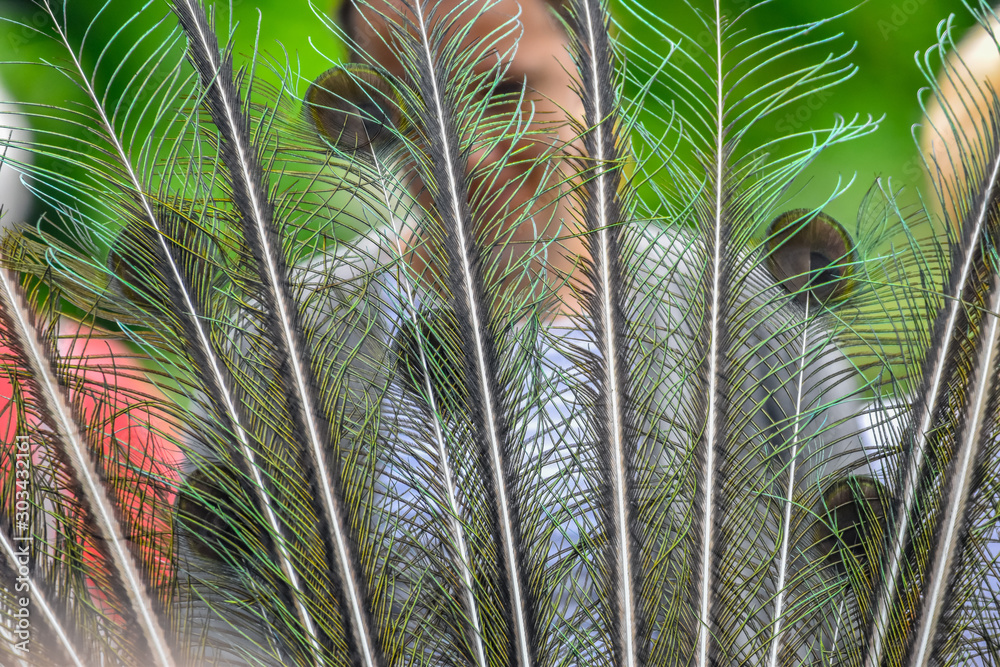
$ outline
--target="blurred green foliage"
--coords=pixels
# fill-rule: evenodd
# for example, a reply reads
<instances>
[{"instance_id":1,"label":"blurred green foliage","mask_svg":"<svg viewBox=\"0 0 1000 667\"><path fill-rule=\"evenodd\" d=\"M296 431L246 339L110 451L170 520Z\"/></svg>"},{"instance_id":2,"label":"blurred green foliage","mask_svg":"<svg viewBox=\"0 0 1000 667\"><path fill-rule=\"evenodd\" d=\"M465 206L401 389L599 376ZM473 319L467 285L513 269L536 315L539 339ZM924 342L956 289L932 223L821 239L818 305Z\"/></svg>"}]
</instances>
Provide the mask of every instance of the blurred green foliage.
<instances>
[{"instance_id":1,"label":"blurred green foliage","mask_svg":"<svg viewBox=\"0 0 1000 667\"><path fill-rule=\"evenodd\" d=\"M721 0L723 14L731 19L740 16L744 36L836 17L813 30L809 39L831 41L793 55L780 67L785 70L809 66L828 56L851 51L844 62L857 66L857 73L845 83L811 95L758 124L746 137L746 146L756 147L778 136L831 125L837 115L851 119L855 114L882 119L878 131L860 140L833 147L822 154L788 194L788 207L815 207L828 199L839 183L856 179L848 192L827 206L825 210L852 228L863 199L876 178L890 179L894 188L906 187L903 204L916 202L915 186L922 184L922 165L914 140L914 126L922 120L917 91L928 85L914 59L936 44L938 24L952 15L953 36L957 42L974 21L960 0L871 0L860 4L854 0L831 0L824 3L778 0L763 5L747 0ZM645 5L706 47L712 38L689 10L663 11L661 3L645 0ZM659 42L664 53L670 48L641 21L626 12L616 12L621 31L652 48ZM759 74L746 83L748 90L765 83ZM669 93L654 86L652 90L669 99ZM729 66L738 65L738 55L730 59Z\"/></svg>"},{"instance_id":2,"label":"blurred green foliage","mask_svg":"<svg viewBox=\"0 0 1000 667\"><path fill-rule=\"evenodd\" d=\"M938 23L954 12L956 37L973 22L959 0L872 0L857 7L854 0L833 0L823 3L777 0L746 13L744 29L752 33L844 13L841 17L816 29L818 38L843 34L838 41L823 46L832 53L856 48L848 59L859 67L856 76L834 90L819 92L759 125L749 137L751 145L783 133L829 125L837 114L851 118L854 114L884 116L879 132L869 137L828 151L813 165L789 204L812 206L827 199L839 179L857 178L849 193L829 205L827 211L849 224L856 218L861 199L876 177L891 177L896 185L914 186L921 181L920 163L910 129L921 120L917 92L925 83L913 58L935 43ZM234 25L234 52L247 57L258 43L261 56L255 70L268 82L278 83L280 70L298 73L297 92L344 54L343 47L318 17L334 13L334 3L329 0L312 7L306 2L291 3L286 0L236 0L231 12L225 4L217 11L220 33ZM65 4L74 41L86 66L96 68L99 89L111 81L110 96L122 89L123 81L115 74L152 55L152 47L160 43L174 24L166 3L160 0L145 4L132 0L70 0ZM0 62L66 59L58 44L36 33L51 29L44 12L26 0L0 1L0 16L7 20L0 28ZM4 65L0 77L16 99L66 107L83 100L82 92L66 79L43 67L23 65ZM621 28L656 49L657 38L631 17L622 15ZM753 4L747 0L723 0L723 11L732 17ZM646 0L650 10L671 12L665 0ZM827 52L813 49L800 55L805 59L823 58ZM677 27L697 33L698 27L691 23ZM676 12L678 16L690 16L687 10ZM135 15L123 29L122 22ZM154 34L140 39L150 29Z\"/></svg>"},{"instance_id":3,"label":"blurred green foliage","mask_svg":"<svg viewBox=\"0 0 1000 667\"><path fill-rule=\"evenodd\" d=\"M255 46L259 45L257 63L253 67L257 79L274 87L284 80L294 81L302 94L311 79L341 59L345 48L318 16L333 11L332 3L311 8L306 1L293 6L277 0L237 0L216 5L216 23L219 34L233 33L232 46L238 65L249 65ZM174 62L183 54L176 30L176 22L165 0L143 2L133 0L69 0L64 3L70 39L85 70L95 72L94 83L97 91L107 91L108 101L118 100L130 86L129 78L149 59ZM69 60L64 48L54 37L52 22L44 10L29 0L0 0L0 80L15 99L65 109L88 104L85 94L72 80L37 62L66 64ZM39 129L70 134L78 138L94 139L91 127L79 126L68 130L66 123L52 120L45 109L35 108L31 112L30 124ZM151 115L124 111L131 105L140 110L143 101L130 94L121 102L116 126L148 127ZM35 160L54 170L56 182L60 173L80 177L79 168L38 155ZM153 89L162 84L165 77L154 74L138 87ZM37 214L43 213L47 207L38 205Z\"/></svg>"}]
</instances>

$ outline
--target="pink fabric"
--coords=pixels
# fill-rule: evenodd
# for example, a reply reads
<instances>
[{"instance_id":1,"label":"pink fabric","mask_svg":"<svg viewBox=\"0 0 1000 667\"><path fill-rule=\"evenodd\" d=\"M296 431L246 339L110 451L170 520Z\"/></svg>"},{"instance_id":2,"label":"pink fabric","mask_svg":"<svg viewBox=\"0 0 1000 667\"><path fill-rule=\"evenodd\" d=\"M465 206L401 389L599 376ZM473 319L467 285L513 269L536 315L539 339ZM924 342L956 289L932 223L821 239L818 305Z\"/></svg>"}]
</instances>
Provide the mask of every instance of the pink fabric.
<instances>
[{"instance_id":1,"label":"pink fabric","mask_svg":"<svg viewBox=\"0 0 1000 667\"><path fill-rule=\"evenodd\" d=\"M123 342L79 328L75 323L64 321L60 327L59 353L71 367L70 376L86 380L87 385L71 388L70 394L91 430L104 462L104 473L115 485L123 517L131 526L129 537L138 548L137 552L155 579L161 581L171 576L171 515L182 452L169 436L170 424L156 409L163 401L163 395L147 378L140 360ZM14 400L15 390L30 401L33 390L30 384L14 377L12 351L0 343L0 442L5 443L0 460L4 473L0 478L0 485L8 485L15 479L10 473L15 460L18 416ZM43 439L31 437L34 464L40 464L49 454ZM20 433L37 434L41 425L36 415L28 412ZM0 498L8 504L14 496L11 491L0 486ZM91 543L85 547L95 561L101 557ZM101 588L101 582L95 581L96 588Z\"/></svg>"}]
</instances>

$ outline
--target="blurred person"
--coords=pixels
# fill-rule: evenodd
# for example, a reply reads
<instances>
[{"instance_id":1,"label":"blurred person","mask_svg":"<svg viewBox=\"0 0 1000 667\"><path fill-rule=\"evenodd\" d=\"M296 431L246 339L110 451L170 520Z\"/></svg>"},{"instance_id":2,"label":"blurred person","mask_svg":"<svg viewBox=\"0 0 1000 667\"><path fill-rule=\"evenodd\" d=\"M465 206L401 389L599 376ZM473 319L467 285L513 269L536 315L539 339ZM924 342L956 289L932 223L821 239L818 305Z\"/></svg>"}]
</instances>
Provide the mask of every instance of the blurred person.
<instances>
[{"instance_id":1,"label":"blurred person","mask_svg":"<svg viewBox=\"0 0 1000 667\"><path fill-rule=\"evenodd\" d=\"M920 134L920 149L927 166L929 186L940 189L943 206L958 226L962 218L958 203L963 197L957 188L967 170L962 161L965 154L986 160L996 138L990 131L989 109L994 103L994 94L1000 94L1000 20L995 16L988 17L987 26L976 24L963 35L953 50L944 55L933 93L926 105L926 115Z\"/></svg>"},{"instance_id":2,"label":"blurred person","mask_svg":"<svg viewBox=\"0 0 1000 667\"><path fill-rule=\"evenodd\" d=\"M557 17L566 4L558 0L492 0L484 9L482 4L447 0L433 10L436 16L445 16L467 31L461 46L472 49L477 75L498 72L503 76L494 89L492 76L483 77L488 89L476 93L480 98L491 94L485 126L491 121L508 130L505 120L532 118L512 137L487 142L490 148L470 151L466 169L470 180L470 201L483 203L473 212L481 246L494 249L484 263L511 272L502 279L506 289L518 284L523 289L540 277L558 304L548 315L580 313L577 268L586 251L580 225L565 180L570 170L564 167L567 157L581 154L575 143L584 114L569 37ZM393 76L404 77L406 72L392 43L392 32L414 15L404 0L375 0L370 4L346 0L339 9L339 20L350 41L352 60L359 63L362 52ZM429 256L442 256L431 240L416 238L412 234L405 239L411 265L417 274L426 274ZM420 183L410 184L421 205L429 205ZM497 175L489 169L503 160L508 161ZM469 26L462 25L473 11L477 14ZM527 273L516 270L527 261Z\"/></svg>"}]
</instances>

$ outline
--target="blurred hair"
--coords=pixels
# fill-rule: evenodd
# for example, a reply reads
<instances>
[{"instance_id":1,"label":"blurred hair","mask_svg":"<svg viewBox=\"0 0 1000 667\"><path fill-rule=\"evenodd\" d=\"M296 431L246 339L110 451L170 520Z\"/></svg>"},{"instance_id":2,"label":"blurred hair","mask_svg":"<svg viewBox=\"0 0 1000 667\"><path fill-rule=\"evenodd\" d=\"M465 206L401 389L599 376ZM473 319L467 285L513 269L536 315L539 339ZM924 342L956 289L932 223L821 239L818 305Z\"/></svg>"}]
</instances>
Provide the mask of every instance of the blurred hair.
<instances>
[{"instance_id":1,"label":"blurred hair","mask_svg":"<svg viewBox=\"0 0 1000 667\"><path fill-rule=\"evenodd\" d=\"M335 13L338 25L344 30L346 34L350 35L352 30L352 16L357 11L352 11L355 5L355 0L341 0L336 9ZM565 18L569 3L569 0L518 0L522 1L534 2L541 1L553 8L561 17ZM349 43L348 46L353 54L354 50Z\"/></svg>"}]
</instances>

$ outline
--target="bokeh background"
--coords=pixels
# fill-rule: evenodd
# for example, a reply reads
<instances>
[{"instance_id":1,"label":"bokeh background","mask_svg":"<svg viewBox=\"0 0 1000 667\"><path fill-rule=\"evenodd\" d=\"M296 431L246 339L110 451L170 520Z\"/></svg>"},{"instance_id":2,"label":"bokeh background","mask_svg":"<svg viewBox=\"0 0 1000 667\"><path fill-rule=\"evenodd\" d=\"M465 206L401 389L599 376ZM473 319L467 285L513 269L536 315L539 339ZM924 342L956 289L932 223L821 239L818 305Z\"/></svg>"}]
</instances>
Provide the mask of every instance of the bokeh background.
<instances>
[{"instance_id":1,"label":"bokeh background","mask_svg":"<svg viewBox=\"0 0 1000 667\"><path fill-rule=\"evenodd\" d=\"M750 12L745 18L747 31L763 31L841 14L839 18L816 29L817 38L842 36L825 47L830 53L854 49L848 59L859 68L851 80L833 90L816 93L756 127L748 141L760 143L780 134L829 125L836 116L870 115L883 118L879 130L865 139L831 149L818 159L796 186L791 203L812 206L827 199L839 179L856 179L848 193L827 205L827 211L848 224L858 217L860 201L876 178L891 178L894 185L910 188L921 183L921 164L913 138L913 127L922 117L917 92L927 84L914 59L936 43L940 22L951 16L956 40L973 22L960 0L871 0L859 5L853 0L829 0L823 3L778 0ZM233 51L246 58L258 48L257 74L275 85L282 78L293 81L300 94L311 80L346 53L340 41L320 18L335 15L336 3L327 1L311 5L305 0L234 0L232 8L220 4L217 15L221 30L234 26ZM159 33L165 37L172 19L163 0L144 3L137 0L67 0L66 10L81 60L96 71L99 87L114 79L115 71L123 64L151 56ZM0 82L10 98L66 107L83 101L83 94L66 78L48 68L14 63L65 60L58 45L35 32L49 29L47 15L29 0L0 0L0 63ZM697 30L689 13L678 0L645 0L649 8L684 29ZM658 38L632 17L619 13L620 29L656 48ZM723 0L725 12L735 15L752 3L748 0ZM22 215L34 220L43 210L38 204ZM121 85L112 83L110 93L112 99ZM815 58L824 54L814 50L803 57ZM43 119L29 119L28 123L44 123ZM138 39L151 30L152 38Z\"/></svg>"}]
</instances>

